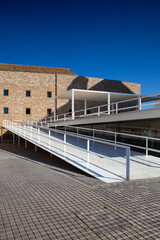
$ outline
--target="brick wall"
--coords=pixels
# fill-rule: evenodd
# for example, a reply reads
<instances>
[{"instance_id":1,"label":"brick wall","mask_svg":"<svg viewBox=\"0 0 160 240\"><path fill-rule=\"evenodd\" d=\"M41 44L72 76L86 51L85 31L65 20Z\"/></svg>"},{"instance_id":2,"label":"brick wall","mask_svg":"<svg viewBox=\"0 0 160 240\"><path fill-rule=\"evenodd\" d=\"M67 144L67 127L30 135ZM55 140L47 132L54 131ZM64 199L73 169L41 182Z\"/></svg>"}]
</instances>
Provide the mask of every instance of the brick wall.
<instances>
[{"instance_id":1,"label":"brick wall","mask_svg":"<svg viewBox=\"0 0 160 240\"><path fill-rule=\"evenodd\" d=\"M1 126L4 119L14 120L37 119L44 118L47 114L47 108L52 109L54 108L53 103L53 99L56 94L58 95L63 92L73 88L99 90L117 92L131 93L140 94L140 86L139 84L123 82L119 81L96 78L86 77L79 76L74 74L71 70L58 69L57 71L53 69L49 71L48 68L39 67L31 68L31 71L28 67L25 71L25 67L18 67L19 65L14 70L14 66L0 64L0 124ZM71 107L70 101L66 100L58 100L58 105L57 105L59 113L68 112ZM79 101L75 103L75 108L83 108L83 103ZM3 114L3 108L7 106L9 110L9 114ZM52 91L52 97L47 99L47 91ZM26 116L26 108L31 108L31 114ZM4 96L3 92L6 88L9 92L9 96ZM31 91L31 97L26 97L26 90Z\"/></svg>"}]
</instances>

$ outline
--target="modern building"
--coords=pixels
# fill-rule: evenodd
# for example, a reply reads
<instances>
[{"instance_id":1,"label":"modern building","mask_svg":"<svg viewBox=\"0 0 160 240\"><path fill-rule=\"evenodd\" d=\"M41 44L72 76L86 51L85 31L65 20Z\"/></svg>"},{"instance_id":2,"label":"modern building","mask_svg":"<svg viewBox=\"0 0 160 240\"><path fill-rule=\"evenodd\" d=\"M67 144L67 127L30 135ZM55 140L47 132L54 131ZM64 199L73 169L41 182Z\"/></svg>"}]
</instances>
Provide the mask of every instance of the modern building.
<instances>
[{"instance_id":1,"label":"modern building","mask_svg":"<svg viewBox=\"0 0 160 240\"><path fill-rule=\"evenodd\" d=\"M146 178L160 175L159 165L160 147L160 94L156 94L151 96L144 96L140 95L140 84L99 78L78 76L69 69L15 65L5 64L0 64L0 94L1 112L0 116L1 132L2 141L9 132L13 138L13 144L17 142L19 147L22 141L26 149L28 146L28 142L33 143L37 152L37 147L41 148L50 153L64 160L78 168L106 182L120 181L141 178ZM151 167L155 170L150 172ZM146 159L148 163L146 166Z\"/></svg>"},{"instance_id":2,"label":"modern building","mask_svg":"<svg viewBox=\"0 0 160 240\"><path fill-rule=\"evenodd\" d=\"M87 77L76 75L72 70L63 68L42 67L34 66L30 66L7 64L0 64L0 124L1 126L4 119L13 120L23 120L32 119L39 120L47 116L52 114L54 109L53 100L56 96L68 90L73 89L86 89L101 91L105 91L121 93L140 94L140 84L122 81L110 80L101 78ZM58 114L71 111L71 101L62 99L57 102L57 112ZM79 101L75 101L75 109L79 109L84 107ZM93 106L93 103L88 103L88 106Z\"/></svg>"}]
</instances>

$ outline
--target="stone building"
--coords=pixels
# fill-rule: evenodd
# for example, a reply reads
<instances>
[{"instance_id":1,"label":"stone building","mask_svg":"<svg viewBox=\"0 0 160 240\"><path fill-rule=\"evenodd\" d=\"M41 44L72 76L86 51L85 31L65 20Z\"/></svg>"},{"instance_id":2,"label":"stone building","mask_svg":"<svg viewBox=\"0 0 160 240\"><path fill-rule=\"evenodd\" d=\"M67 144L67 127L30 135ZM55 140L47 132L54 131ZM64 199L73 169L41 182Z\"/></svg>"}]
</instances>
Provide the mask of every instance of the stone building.
<instances>
[{"instance_id":1,"label":"stone building","mask_svg":"<svg viewBox=\"0 0 160 240\"><path fill-rule=\"evenodd\" d=\"M7 64L0 64L0 124L1 126L4 119L12 120L41 119L53 113L53 98L61 93L73 88L84 89L89 89L103 91L118 92L125 93L140 94L140 84L121 81L111 80L101 78L85 77L76 75L72 70L63 68L42 67L34 66L30 66ZM57 106L58 113L64 112L68 112L70 109L70 102L64 100L60 100ZM75 104L75 108L82 107L78 104Z\"/></svg>"}]
</instances>

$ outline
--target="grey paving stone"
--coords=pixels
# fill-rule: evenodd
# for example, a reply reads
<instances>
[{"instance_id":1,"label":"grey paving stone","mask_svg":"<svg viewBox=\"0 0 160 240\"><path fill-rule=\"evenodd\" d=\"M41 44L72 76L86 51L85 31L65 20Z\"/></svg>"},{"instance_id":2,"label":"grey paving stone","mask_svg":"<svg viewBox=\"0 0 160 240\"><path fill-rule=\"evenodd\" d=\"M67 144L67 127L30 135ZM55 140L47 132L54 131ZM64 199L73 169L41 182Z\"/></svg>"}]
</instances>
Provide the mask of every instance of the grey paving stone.
<instances>
[{"instance_id":1,"label":"grey paving stone","mask_svg":"<svg viewBox=\"0 0 160 240\"><path fill-rule=\"evenodd\" d=\"M42 151L34 153L32 148L27 149L14 147L10 144L5 146L0 144L0 184L0 239L5 240L19 239L23 240L32 239L91 239L112 239L123 240L146 239L150 240L155 239L160 239L160 178L127 182L112 184L105 184L63 163L57 163L57 159L50 159L48 154Z\"/></svg>"}]
</instances>

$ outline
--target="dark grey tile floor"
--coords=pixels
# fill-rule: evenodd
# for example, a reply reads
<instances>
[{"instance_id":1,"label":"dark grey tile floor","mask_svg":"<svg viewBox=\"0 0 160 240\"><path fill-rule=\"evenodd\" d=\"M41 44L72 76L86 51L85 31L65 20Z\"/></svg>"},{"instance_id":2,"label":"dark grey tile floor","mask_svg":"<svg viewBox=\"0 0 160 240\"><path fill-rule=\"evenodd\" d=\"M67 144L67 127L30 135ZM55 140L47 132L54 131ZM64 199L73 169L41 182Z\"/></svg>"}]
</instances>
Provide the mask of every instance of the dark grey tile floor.
<instances>
[{"instance_id":1,"label":"dark grey tile floor","mask_svg":"<svg viewBox=\"0 0 160 240\"><path fill-rule=\"evenodd\" d=\"M25 150L23 145L19 148L10 144L0 143L0 240L23 239L23 240L32 239L83 239L145 239L160 239L160 178L112 184L107 184L87 175L58 159L54 157L50 158L49 154L41 150L35 154L32 146Z\"/></svg>"}]
</instances>

